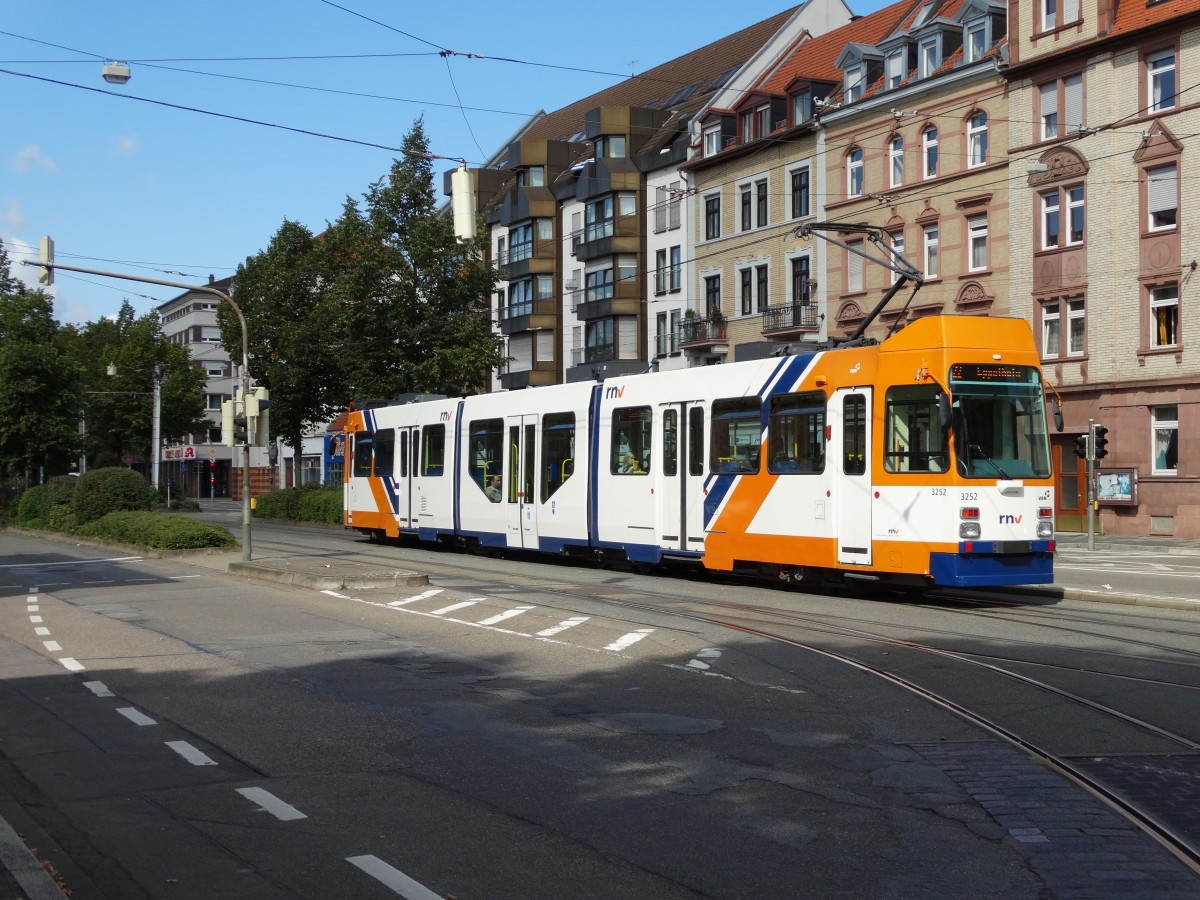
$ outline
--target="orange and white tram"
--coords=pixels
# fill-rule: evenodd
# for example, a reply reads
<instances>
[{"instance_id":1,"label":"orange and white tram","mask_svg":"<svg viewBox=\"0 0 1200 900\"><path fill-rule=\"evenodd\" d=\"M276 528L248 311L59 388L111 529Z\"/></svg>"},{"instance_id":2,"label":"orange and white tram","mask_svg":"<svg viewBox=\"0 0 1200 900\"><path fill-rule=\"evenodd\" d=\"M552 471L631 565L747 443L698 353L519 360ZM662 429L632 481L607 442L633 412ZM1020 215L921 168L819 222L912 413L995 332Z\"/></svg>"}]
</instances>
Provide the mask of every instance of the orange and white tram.
<instances>
[{"instance_id":1,"label":"orange and white tram","mask_svg":"<svg viewBox=\"0 0 1200 900\"><path fill-rule=\"evenodd\" d=\"M759 570L798 580L862 577L894 583L975 586L1051 583L1053 577L1054 499L1045 399L1038 355L1027 321L1006 318L924 317L876 345L824 350L775 358L454 399L441 399L356 410L348 418L344 524L374 537L416 536L423 540L618 558L651 565L668 558L694 559L713 570Z\"/></svg>"}]
</instances>

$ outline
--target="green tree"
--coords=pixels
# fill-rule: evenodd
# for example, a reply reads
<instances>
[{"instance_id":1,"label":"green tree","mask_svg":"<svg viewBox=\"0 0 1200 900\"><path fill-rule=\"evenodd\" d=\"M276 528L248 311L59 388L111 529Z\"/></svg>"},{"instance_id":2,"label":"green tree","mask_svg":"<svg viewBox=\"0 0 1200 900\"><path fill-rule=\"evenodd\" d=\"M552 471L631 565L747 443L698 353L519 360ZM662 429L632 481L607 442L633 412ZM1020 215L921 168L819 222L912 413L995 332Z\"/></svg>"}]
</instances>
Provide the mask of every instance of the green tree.
<instances>
[{"instance_id":1,"label":"green tree","mask_svg":"<svg viewBox=\"0 0 1200 900\"><path fill-rule=\"evenodd\" d=\"M179 441L189 434L206 434L210 423L204 418L206 373L192 362L185 347L165 340L156 310L138 316L127 299L116 316L64 329L64 354L76 361L84 386L83 393L87 432L87 455L90 467L119 465L127 458L140 460L148 471L152 465L153 395L156 375L161 374L160 401L160 433L164 442Z\"/></svg>"},{"instance_id":2,"label":"green tree","mask_svg":"<svg viewBox=\"0 0 1200 900\"><path fill-rule=\"evenodd\" d=\"M41 467L45 476L66 473L80 445L79 420L81 405L77 369L59 350L59 325L53 317L53 303L42 290L30 291L12 276L8 255L0 241L0 474L6 481L19 476L30 482Z\"/></svg>"}]
</instances>

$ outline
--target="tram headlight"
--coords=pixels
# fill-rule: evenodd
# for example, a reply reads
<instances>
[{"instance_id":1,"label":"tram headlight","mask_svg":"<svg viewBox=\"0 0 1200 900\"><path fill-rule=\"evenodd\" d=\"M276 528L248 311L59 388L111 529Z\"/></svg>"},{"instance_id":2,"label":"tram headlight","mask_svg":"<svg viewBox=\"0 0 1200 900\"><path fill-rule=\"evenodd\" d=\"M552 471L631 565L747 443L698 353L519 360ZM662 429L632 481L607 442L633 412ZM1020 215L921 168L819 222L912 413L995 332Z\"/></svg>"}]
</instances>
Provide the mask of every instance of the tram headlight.
<instances>
[{"instance_id":1,"label":"tram headlight","mask_svg":"<svg viewBox=\"0 0 1200 900\"><path fill-rule=\"evenodd\" d=\"M975 540L980 538L981 534L981 529L980 524L976 521L960 522L959 533L961 539L968 540Z\"/></svg>"},{"instance_id":2,"label":"tram headlight","mask_svg":"<svg viewBox=\"0 0 1200 900\"><path fill-rule=\"evenodd\" d=\"M1054 535L1054 526L1052 521L1039 521L1036 531L1038 539L1052 539Z\"/></svg>"}]
</instances>

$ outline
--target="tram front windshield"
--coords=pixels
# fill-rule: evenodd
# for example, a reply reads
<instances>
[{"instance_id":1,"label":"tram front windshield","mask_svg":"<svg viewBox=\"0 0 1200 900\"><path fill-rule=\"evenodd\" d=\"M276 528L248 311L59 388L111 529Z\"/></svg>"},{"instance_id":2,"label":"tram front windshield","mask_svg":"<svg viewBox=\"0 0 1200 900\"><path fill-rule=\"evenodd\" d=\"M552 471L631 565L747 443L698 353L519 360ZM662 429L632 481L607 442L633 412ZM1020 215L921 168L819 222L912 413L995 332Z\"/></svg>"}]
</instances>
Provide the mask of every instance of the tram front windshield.
<instances>
[{"instance_id":1,"label":"tram front windshield","mask_svg":"<svg viewBox=\"0 0 1200 900\"><path fill-rule=\"evenodd\" d=\"M992 363L956 363L950 367L949 384L952 400L951 424L958 471L968 478L1044 478L1050 475L1049 441L1040 373L1035 367Z\"/></svg>"}]
</instances>

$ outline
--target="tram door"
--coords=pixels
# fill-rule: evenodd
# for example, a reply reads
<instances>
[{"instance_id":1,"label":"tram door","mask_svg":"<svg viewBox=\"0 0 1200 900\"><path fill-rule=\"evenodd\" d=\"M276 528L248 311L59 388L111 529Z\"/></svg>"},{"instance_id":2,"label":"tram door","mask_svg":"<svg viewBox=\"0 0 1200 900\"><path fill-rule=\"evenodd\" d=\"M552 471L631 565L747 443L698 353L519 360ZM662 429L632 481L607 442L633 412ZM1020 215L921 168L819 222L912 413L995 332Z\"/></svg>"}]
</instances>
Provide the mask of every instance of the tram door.
<instances>
[{"instance_id":1,"label":"tram door","mask_svg":"<svg viewBox=\"0 0 1200 900\"><path fill-rule=\"evenodd\" d=\"M870 388L855 388L836 391L829 406L832 429L830 440L834 452L827 454L827 461L836 467L833 486L838 546L838 563L868 565L872 562L872 535L870 402L871 394Z\"/></svg>"},{"instance_id":2,"label":"tram door","mask_svg":"<svg viewBox=\"0 0 1200 900\"><path fill-rule=\"evenodd\" d=\"M413 508L412 497L412 481L418 470L419 452L419 428L413 427L397 428L396 447L396 473L395 477L397 498L397 517L400 530L418 528L416 512Z\"/></svg>"},{"instance_id":3,"label":"tram door","mask_svg":"<svg viewBox=\"0 0 1200 900\"><path fill-rule=\"evenodd\" d=\"M658 473L660 549L699 552L704 550L704 461L705 409L701 403L694 401L663 405L661 419L661 466L656 467Z\"/></svg>"},{"instance_id":4,"label":"tram door","mask_svg":"<svg viewBox=\"0 0 1200 900\"><path fill-rule=\"evenodd\" d=\"M534 488L536 483L537 416L508 416L508 440L507 463L504 480L504 496L507 512L508 546L529 549L538 549L537 507Z\"/></svg>"}]
</instances>

